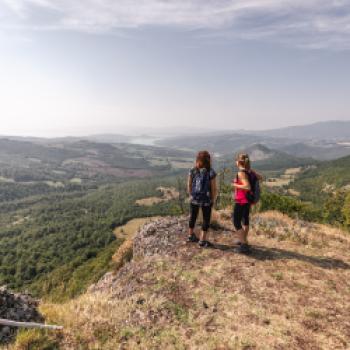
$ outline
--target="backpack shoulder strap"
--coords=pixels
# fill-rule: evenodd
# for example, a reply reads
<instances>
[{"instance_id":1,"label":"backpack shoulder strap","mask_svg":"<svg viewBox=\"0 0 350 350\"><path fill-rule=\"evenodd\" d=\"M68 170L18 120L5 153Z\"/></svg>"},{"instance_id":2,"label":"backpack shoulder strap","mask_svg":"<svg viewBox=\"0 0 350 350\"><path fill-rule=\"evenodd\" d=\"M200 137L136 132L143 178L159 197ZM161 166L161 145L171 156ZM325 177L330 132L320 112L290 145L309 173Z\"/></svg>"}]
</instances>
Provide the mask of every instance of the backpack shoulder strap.
<instances>
[{"instance_id":1,"label":"backpack shoulder strap","mask_svg":"<svg viewBox=\"0 0 350 350\"><path fill-rule=\"evenodd\" d=\"M198 169L194 167L195 168L190 169L190 172L189 173L192 177L198 173Z\"/></svg>"},{"instance_id":2,"label":"backpack shoulder strap","mask_svg":"<svg viewBox=\"0 0 350 350\"><path fill-rule=\"evenodd\" d=\"M244 169L240 170L240 172L242 172L246 174L249 184L252 186L252 180L251 176L252 172L248 170ZM237 175L237 180L238 178L238 173Z\"/></svg>"}]
</instances>

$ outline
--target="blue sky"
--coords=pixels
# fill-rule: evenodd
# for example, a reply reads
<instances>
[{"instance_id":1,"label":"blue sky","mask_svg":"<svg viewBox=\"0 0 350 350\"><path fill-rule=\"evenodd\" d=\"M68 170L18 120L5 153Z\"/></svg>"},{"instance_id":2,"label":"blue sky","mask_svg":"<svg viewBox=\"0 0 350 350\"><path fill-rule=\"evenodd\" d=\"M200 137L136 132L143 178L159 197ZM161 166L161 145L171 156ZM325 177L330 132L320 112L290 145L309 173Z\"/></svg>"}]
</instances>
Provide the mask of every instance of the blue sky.
<instances>
[{"instance_id":1,"label":"blue sky","mask_svg":"<svg viewBox=\"0 0 350 350\"><path fill-rule=\"evenodd\" d=\"M308 123L333 119L350 120L350 1L290 0L223 0L219 1L187 0L147 0L81 0L0 0L0 102L1 134L48 135L87 134L105 132L123 132L126 126L139 127L174 127L220 129L261 129Z\"/></svg>"}]
</instances>

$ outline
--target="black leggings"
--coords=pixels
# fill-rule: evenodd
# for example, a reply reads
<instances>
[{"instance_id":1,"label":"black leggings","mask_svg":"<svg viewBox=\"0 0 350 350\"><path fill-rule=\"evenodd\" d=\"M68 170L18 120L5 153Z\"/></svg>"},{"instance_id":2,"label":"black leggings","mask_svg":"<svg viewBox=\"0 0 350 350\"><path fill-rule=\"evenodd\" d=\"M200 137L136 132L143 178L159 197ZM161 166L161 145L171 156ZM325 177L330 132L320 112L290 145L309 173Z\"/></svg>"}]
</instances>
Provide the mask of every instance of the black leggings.
<instances>
[{"instance_id":1,"label":"black leggings","mask_svg":"<svg viewBox=\"0 0 350 350\"><path fill-rule=\"evenodd\" d=\"M234 210L232 215L232 219L235 229L238 230L242 229L242 222L244 226L248 226L249 224L250 205L249 203L245 204L240 204L236 203L234 207Z\"/></svg>"},{"instance_id":2,"label":"black leggings","mask_svg":"<svg viewBox=\"0 0 350 350\"><path fill-rule=\"evenodd\" d=\"M189 228L194 229L195 225L199 211L199 207L200 208L202 209L203 217L202 230L204 231L208 231L210 225L211 213L211 206L201 206L190 203L190 213Z\"/></svg>"}]
</instances>

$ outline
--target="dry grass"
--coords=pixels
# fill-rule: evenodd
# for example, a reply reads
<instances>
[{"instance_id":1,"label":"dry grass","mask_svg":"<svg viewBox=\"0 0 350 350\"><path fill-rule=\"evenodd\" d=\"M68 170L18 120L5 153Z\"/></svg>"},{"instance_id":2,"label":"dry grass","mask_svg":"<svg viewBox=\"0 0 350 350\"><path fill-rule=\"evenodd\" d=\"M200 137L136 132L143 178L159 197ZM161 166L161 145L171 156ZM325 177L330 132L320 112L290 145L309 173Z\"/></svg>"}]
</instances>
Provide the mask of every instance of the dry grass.
<instances>
[{"instance_id":1,"label":"dry grass","mask_svg":"<svg viewBox=\"0 0 350 350\"><path fill-rule=\"evenodd\" d=\"M300 192L294 189L288 189L287 192L289 194L297 197L300 196Z\"/></svg>"},{"instance_id":2,"label":"dry grass","mask_svg":"<svg viewBox=\"0 0 350 350\"><path fill-rule=\"evenodd\" d=\"M124 238L125 240L115 253L112 258L113 264L115 271L119 270L124 264L132 259L133 251L133 245L134 237L138 230L144 225L152 221L159 219L160 217L156 216L156 217L137 218L129 221L124 225L116 228L114 231L115 235L120 238Z\"/></svg>"},{"instance_id":3,"label":"dry grass","mask_svg":"<svg viewBox=\"0 0 350 350\"><path fill-rule=\"evenodd\" d=\"M82 179L78 178L74 178L70 179L70 182L74 184L81 184L82 183Z\"/></svg>"},{"instance_id":4,"label":"dry grass","mask_svg":"<svg viewBox=\"0 0 350 350\"><path fill-rule=\"evenodd\" d=\"M285 171L285 174L288 175L295 175L301 172L302 168L300 167L296 167L298 168L290 168Z\"/></svg>"},{"instance_id":5,"label":"dry grass","mask_svg":"<svg viewBox=\"0 0 350 350\"><path fill-rule=\"evenodd\" d=\"M115 269L115 270L119 270L124 264L132 259L133 251L133 237L132 239L131 237L126 239L116 252L112 257L113 265Z\"/></svg>"},{"instance_id":6,"label":"dry grass","mask_svg":"<svg viewBox=\"0 0 350 350\"><path fill-rule=\"evenodd\" d=\"M0 176L0 182L10 183L14 183L15 181L15 180L11 178L7 178L2 176Z\"/></svg>"},{"instance_id":7,"label":"dry grass","mask_svg":"<svg viewBox=\"0 0 350 350\"><path fill-rule=\"evenodd\" d=\"M268 179L271 181L265 181L264 184L268 187L270 188L275 187L281 187L286 186L290 184L291 180L290 178L275 178L273 179Z\"/></svg>"},{"instance_id":8,"label":"dry grass","mask_svg":"<svg viewBox=\"0 0 350 350\"><path fill-rule=\"evenodd\" d=\"M277 178L271 178L264 182L264 184L268 187L272 188L273 187L280 187L287 186L292 182L293 182L297 174L301 172L302 168L298 167L300 168L290 168L285 170L284 174Z\"/></svg>"},{"instance_id":9,"label":"dry grass","mask_svg":"<svg viewBox=\"0 0 350 350\"><path fill-rule=\"evenodd\" d=\"M60 181L54 182L56 181L45 181L45 185L46 184L51 187L56 188L62 188L66 186Z\"/></svg>"},{"instance_id":10,"label":"dry grass","mask_svg":"<svg viewBox=\"0 0 350 350\"><path fill-rule=\"evenodd\" d=\"M125 225L117 227L114 231L114 234L119 238L128 238L131 236L129 235L134 235L142 226L151 221L158 219L160 217L146 217L144 218L139 218L133 219L127 222Z\"/></svg>"},{"instance_id":11,"label":"dry grass","mask_svg":"<svg viewBox=\"0 0 350 350\"><path fill-rule=\"evenodd\" d=\"M142 199L137 200L135 203L139 205L146 206L152 206L159 203L163 202L167 202L171 200L176 199L179 197L179 193L175 188L171 187L159 187L156 189L162 193L162 197L150 197Z\"/></svg>"},{"instance_id":12,"label":"dry grass","mask_svg":"<svg viewBox=\"0 0 350 350\"><path fill-rule=\"evenodd\" d=\"M251 234L252 254L248 256L234 254L230 248L234 235L217 232L211 232L211 239L215 244L216 249L199 249L196 245L183 243L173 257L157 255L128 263L115 275L106 275L106 283L111 287L102 292L90 292L63 305L47 304L41 306L41 310L49 322L65 325L64 331L52 337L61 344L61 349L114 349L258 349L306 349L350 349L350 235L332 227L296 221L276 211L255 215ZM229 213L222 212L216 214L222 225L230 226ZM179 240L184 240L185 236L179 236Z\"/></svg>"}]
</instances>

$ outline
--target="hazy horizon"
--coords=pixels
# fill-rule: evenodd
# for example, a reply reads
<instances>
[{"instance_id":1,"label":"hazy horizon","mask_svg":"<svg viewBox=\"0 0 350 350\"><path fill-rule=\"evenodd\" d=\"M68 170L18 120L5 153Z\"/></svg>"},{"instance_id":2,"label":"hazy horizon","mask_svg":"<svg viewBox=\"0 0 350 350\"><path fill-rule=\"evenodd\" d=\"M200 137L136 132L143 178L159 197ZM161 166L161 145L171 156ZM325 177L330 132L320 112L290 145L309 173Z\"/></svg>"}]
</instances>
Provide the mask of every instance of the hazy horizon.
<instances>
[{"instance_id":1,"label":"hazy horizon","mask_svg":"<svg viewBox=\"0 0 350 350\"><path fill-rule=\"evenodd\" d=\"M65 133L64 131L56 130L49 130L36 133L25 133L21 134L17 133L16 134L10 133L0 133L0 137L25 137L42 138L89 137L97 135L117 135L133 137L148 136L156 138L177 135L216 133L235 132L246 132L250 133L268 131L289 128L306 126L310 126L322 123L335 123L350 122L350 120L329 120L314 123L287 125L282 127L276 128L245 129L231 129L209 128L194 128L188 129L184 126L179 125L172 127L133 127L124 125L115 128L115 132L111 129L100 132L92 132L92 133L76 130L76 132L71 132Z\"/></svg>"},{"instance_id":2,"label":"hazy horizon","mask_svg":"<svg viewBox=\"0 0 350 350\"><path fill-rule=\"evenodd\" d=\"M0 97L1 135L50 136L120 133L125 126L133 128L176 128L222 130L262 130L332 120L350 120L350 98L350 3L344 0L325 3L320 0L305 1L295 0L239 0L209 1L191 0L185 3L178 0L123 0L116 2L105 0L72 1L64 0L59 3L52 0L0 0Z\"/></svg>"}]
</instances>

